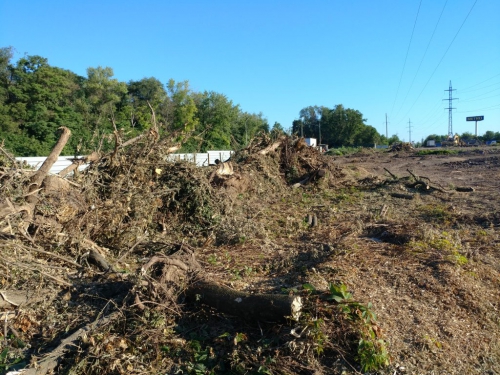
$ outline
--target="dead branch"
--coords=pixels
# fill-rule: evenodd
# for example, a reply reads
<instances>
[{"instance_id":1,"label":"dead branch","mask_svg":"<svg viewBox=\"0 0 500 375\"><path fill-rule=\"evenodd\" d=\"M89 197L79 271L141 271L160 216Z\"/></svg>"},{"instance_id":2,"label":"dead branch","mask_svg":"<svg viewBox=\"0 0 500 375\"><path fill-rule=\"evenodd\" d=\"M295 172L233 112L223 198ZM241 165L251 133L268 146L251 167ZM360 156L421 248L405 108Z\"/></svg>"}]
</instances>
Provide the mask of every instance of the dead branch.
<instances>
[{"instance_id":1,"label":"dead branch","mask_svg":"<svg viewBox=\"0 0 500 375\"><path fill-rule=\"evenodd\" d=\"M393 179L397 180L399 178L391 172L386 168L384 166L384 170L390 174Z\"/></svg>"},{"instance_id":2,"label":"dead branch","mask_svg":"<svg viewBox=\"0 0 500 375\"><path fill-rule=\"evenodd\" d=\"M72 132L66 127L61 127L62 133L57 143L54 147L49 155L40 168L33 176L30 181L29 193L39 188L53 165L57 160L62 150L66 144ZM35 204L37 200L37 196L31 196L31 199L27 199L31 204Z\"/></svg>"},{"instance_id":3,"label":"dead branch","mask_svg":"<svg viewBox=\"0 0 500 375\"><path fill-rule=\"evenodd\" d=\"M17 161L6 151L2 148L4 147L0 147L0 151L14 164L12 165L17 165Z\"/></svg>"},{"instance_id":4,"label":"dead branch","mask_svg":"<svg viewBox=\"0 0 500 375\"><path fill-rule=\"evenodd\" d=\"M67 263L75 266L80 267L80 265L76 262L72 260L58 254L35 248L30 248L23 246L22 247L23 249L28 252L34 251L35 252L49 256L56 259L61 260Z\"/></svg>"},{"instance_id":5,"label":"dead branch","mask_svg":"<svg viewBox=\"0 0 500 375\"><path fill-rule=\"evenodd\" d=\"M131 139L130 139L119 146L119 148L123 148L132 144L136 142L145 136L145 133L143 133Z\"/></svg>"},{"instance_id":6,"label":"dead branch","mask_svg":"<svg viewBox=\"0 0 500 375\"><path fill-rule=\"evenodd\" d=\"M299 182L292 185L292 188L297 188L301 186L303 186L309 183L310 182L315 181L325 176L326 174L326 170L322 169L318 169L309 174L306 178Z\"/></svg>"},{"instance_id":7,"label":"dead branch","mask_svg":"<svg viewBox=\"0 0 500 375\"><path fill-rule=\"evenodd\" d=\"M80 159L74 159L72 163L72 164L65 168L57 174L61 177L64 177L82 165L85 164L99 160L100 156L100 154L96 152L92 152L92 153Z\"/></svg>"}]
</instances>

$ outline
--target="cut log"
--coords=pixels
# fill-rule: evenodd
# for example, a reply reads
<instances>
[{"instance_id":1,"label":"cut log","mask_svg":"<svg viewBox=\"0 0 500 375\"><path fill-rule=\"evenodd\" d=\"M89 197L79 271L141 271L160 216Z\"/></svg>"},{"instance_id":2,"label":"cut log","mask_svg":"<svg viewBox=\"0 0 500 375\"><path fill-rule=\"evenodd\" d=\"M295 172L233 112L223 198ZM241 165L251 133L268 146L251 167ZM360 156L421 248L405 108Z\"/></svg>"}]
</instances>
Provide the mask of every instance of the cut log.
<instances>
[{"instance_id":1,"label":"cut log","mask_svg":"<svg viewBox=\"0 0 500 375\"><path fill-rule=\"evenodd\" d=\"M207 281L198 281L189 287L186 292L186 295L190 301L197 301L209 306L225 314L237 316L245 320L254 322L259 321L275 322L284 321L288 318L298 319L300 315L302 307L302 302L301 297L295 296L272 294L252 294L238 291Z\"/></svg>"},{"instance_id":2,"label":"cut log","mask_svg":"<svg viewBox=\"0 0 500 375\"><path fill-rule=\"evenodd\" d=\"M394 193L389 194L393 197L398 198L404 199L411 200L415 197L414 196L410 194Z\"/></svg>"}]
</instances>

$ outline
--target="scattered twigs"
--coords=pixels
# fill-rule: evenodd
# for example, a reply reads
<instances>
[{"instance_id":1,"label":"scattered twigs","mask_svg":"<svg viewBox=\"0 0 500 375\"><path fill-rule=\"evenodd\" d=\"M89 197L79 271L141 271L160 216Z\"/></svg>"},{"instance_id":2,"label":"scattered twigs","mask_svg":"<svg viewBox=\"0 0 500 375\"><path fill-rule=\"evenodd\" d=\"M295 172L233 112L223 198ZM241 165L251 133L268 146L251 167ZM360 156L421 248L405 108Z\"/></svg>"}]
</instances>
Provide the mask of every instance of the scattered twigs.
<instances>
[{"instance_id":1,"label":"scattered twigs","mask_svg":"<svg viewBox=\"0 0 500 375\"><path fill-rule=\"evenodd\" d=\"M10 263L11 266L14 266L38 272L39 273L46 277L51 279L55 281L59 284L63 286L68 286L72 288L73 284L54 276L47 273L43 271L36 267L31 267L25 264L21 263Z\"/></svg>"},{"instance_id":2,"label":"scattered twigs","mask_svg":"<svg viewBox=\"0 0 500 375\"><path fill-rule=\"evenodd\" d=\"M31 247L30 248L23 246L21 246L25 251L30 252L34 251L35 252L46 255L53 258L60 260L77 267L81 266L76 262L61 255L43 250L37 248Z\"/></svg>"},{"instance_id":3,"label":"scattered twigs","mask_svg":"<svg viewBox=\"0 0 500 375\"><path fill-rule=\"evenodd\" d=\"M91 332L100 328L110 323L121 315L121 312L116 311L106 316L100 318L94 322L87 325L79 329L69 336L61 341L61 342L55 349L48 353L41 359L37 361L35 367L23 370L22 375L43 375L52 373L66 353L70 351L75 350L78 348L77 342L80 338L88 336Z\"/></svg>"},{"instance_id":4,"label":"scattered twigs","mask_svg":"<svg viewBox=\"0 0 500 375\"><path fill-rule=\"evenodd\" d=\"M135 243L118 259L114 262L114 266L115 266L119 263L126 257L142 242L143 242L143 238L139 237Z\"/></svg>"},{"instance_id":5,"label":"scattered twigs","mask_svg":"<svg viewBox=\"0 0 500 375\"><path fill-rule=\"evenodd\" d=\"M423 181L417 176L408 169L407 168L408 173L412 176L415 181L413 183L409 184L407 184L408 187L413 188L418 188L423 187L424 190L429 190L430 188L429 184Z\"/></svg>"}]
</instances>

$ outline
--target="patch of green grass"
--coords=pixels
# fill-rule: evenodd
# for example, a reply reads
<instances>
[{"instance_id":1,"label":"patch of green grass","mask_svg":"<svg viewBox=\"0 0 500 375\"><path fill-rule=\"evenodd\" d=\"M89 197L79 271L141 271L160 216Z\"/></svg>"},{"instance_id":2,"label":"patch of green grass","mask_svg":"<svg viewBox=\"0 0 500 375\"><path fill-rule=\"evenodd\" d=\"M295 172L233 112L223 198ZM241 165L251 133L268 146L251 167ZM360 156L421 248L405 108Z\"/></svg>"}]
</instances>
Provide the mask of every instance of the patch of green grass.
<instances>
[{"instance_id":1,"label":"patch of green grass","mask_svg":"<svg viewBox=\"0 0 500 375\"><path fill-rule=\"evenodd\" d=\"M468 258L460 253L461 248L461 244L455 240L451 234L447 232L443 232L427 240L413 241L409 242L407 246L412 251L417 254L420 253L425 253L432 250L436 250L445 256L448 260L457 265L462 266L468 263Z\"/></svg>"},{"instance_id":2,"label":"patch of green grass","mask_svg":"<svg viewBox=\"0 0 500 375\"><path fill-rule=\"evenodd\" d=\"M447 224L451 222L453 218L453 214L449 210L448 208L442 205L436 204L428 204L417 208L420 212L422 217L427 220L431 220L438 223Z\"/></svg>"},{"instance_id":3,"label":"patch of green grass","mask_svg":"<svg viewBox=\"0 0 500 375\"><path fill-rule=\"evenodd\" d=\"M342 156L353 154L357 153L361 151L362 147L341 147L339 148L332 148L326 153L327 155Z\"/></svg>"}]
</instances>

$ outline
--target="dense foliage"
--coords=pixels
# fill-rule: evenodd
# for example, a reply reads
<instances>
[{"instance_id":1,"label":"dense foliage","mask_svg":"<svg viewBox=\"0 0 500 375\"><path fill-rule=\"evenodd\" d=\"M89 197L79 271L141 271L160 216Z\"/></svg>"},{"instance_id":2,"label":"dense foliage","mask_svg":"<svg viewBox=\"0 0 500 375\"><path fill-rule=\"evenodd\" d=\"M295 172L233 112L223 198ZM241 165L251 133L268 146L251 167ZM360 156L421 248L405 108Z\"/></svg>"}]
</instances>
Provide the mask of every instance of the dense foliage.
<instances>
[{"instance_id":1,"label":"dense foliage","mask_svg":"<svg viewBox=\"0 0 500 375\"><path fill-rule=\"evenodd\" d=\"M400 141L398 137L394 135L388 139L384 136L379 134L374 127L366 124L361 112L357 110L346 108L340 104L331 109L326 107L314 106L306 107L300 111L300 119L293 122L293 132L306 137L317 138L320 143L329 145L330 147L353 146L362 146L371 147L375 144L386 144Z\"/></svg>"},{"instance_id":2,"label":"dense foliage","mask_svg":"<svg viewBox=\"0 0 500 375\"><path fill-rule=\"evenodd\" d=\"M269 126L262 114L252 114L244 112L223 94L212 92L195 92L191 90L187 81L181 82L170 81L165 84L152 77L137 81L121 82L113 77L113 69L109 67L88 68L86 77L79 76L73 72L49 65L48 59L38 56L26 56L12 64L13 48L0 48L0 139L8 149L18 156L48 155L57 139L57 129L62 126L70 127L73 135L62 154L83 154L96 149L107 149L114 144L113 132L117 131L125 138L130 138L157 124L160 132L165 133L175 132L183 137L184 144L183 151L205 151L209 149L230 149L245 145L250 138L261 131L269 132Z\"/></svg>"}]
</instances>

